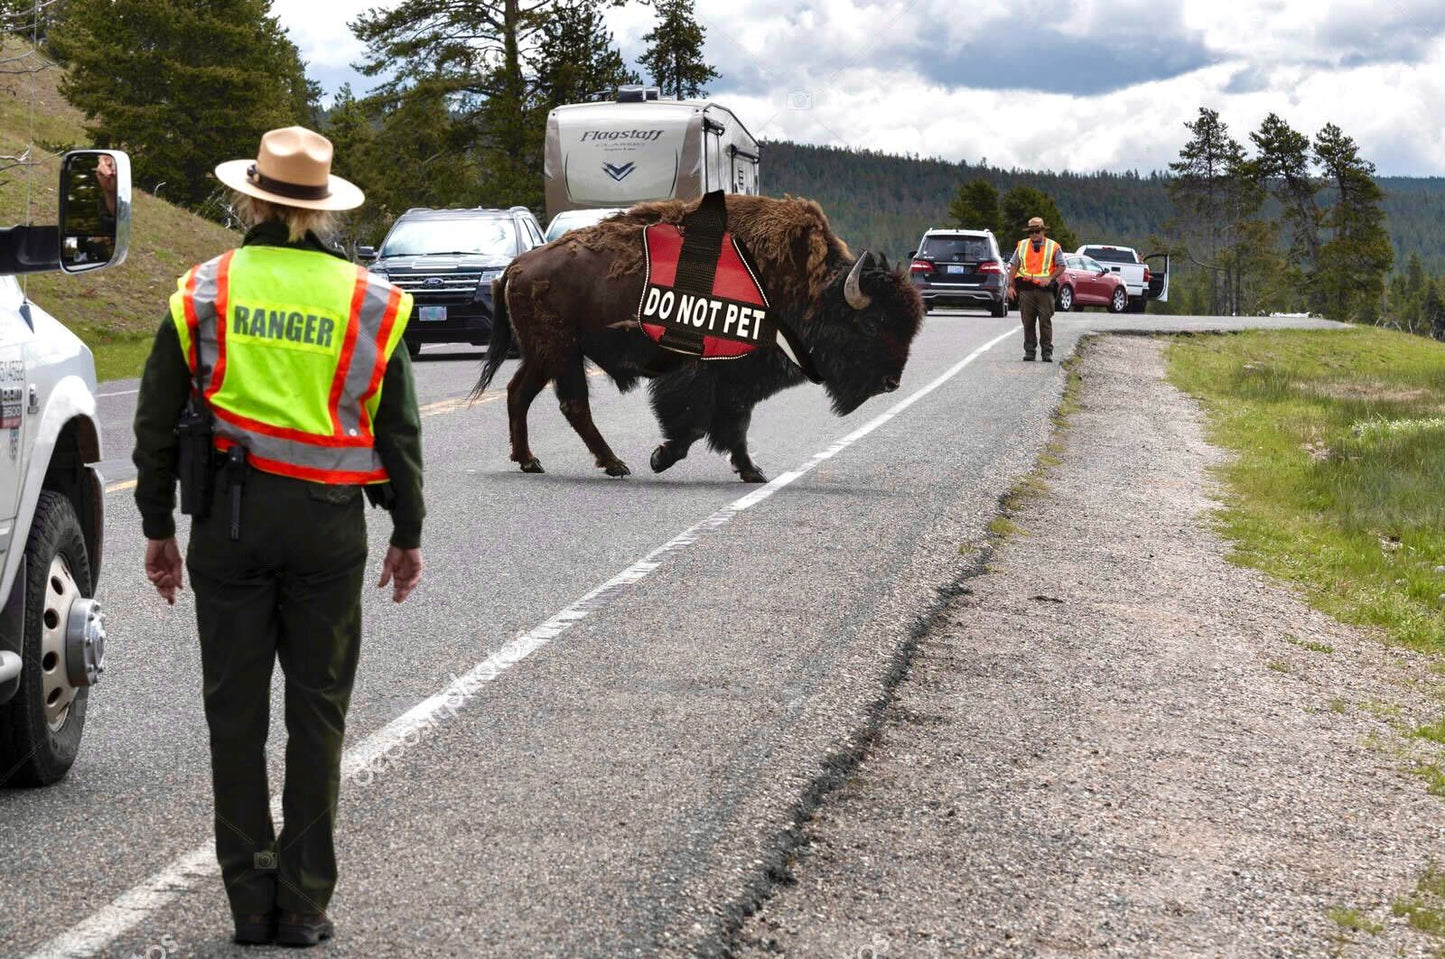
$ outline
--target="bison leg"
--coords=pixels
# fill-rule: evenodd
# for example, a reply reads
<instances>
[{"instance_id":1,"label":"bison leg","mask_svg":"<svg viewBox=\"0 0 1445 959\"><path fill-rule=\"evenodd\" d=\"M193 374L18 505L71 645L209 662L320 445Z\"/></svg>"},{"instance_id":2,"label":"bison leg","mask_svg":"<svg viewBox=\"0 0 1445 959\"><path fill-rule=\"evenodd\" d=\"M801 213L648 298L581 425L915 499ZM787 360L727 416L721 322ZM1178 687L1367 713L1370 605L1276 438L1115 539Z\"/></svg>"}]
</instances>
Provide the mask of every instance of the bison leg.
<instances>
[{"instance_id":1,"label":"bison leg","mask_svg":"<svg viewBox=\"0 0 1445 959\"><path fill-rule=\"evenodd\" d=\"M709 427L709 444L720 452L728 452L734 470L745 483L765 483L767 478L751 459L747 446L747 435L751 418L751 407L734 404L724 404L720 403Z\"/></svg>"},{"instance_id":2,"label":"bison leg","mask_svg":"<svg viewBox=\"0 0 1445 959\"><path fill-rule=\"evenodd\" d=\"M607 475L620 478L629 475L631 471L613 452L598 430L591 416L587 380L580 354L564 374L555 380L554 387L563 414L594 456L597 465L605 470Z\"/></svg>"},{"instance_id":3,"label":"bison leg","mask_svg":"<svg viewBox=\"0 0 1445 959\"><path fill-rule=\"evenodd\" d=\"M668 376L654 381L652 390L651 403L662 430L664 439L651 455L650 464L654 472L661 473L686 457L692 444L706 435L708 421L712 414L714 378L700 370Z\"/></svg>"},{"instance_id":4,"label":"bison leg","mask_svg":"<svg viewBox=\"0 0 1445 959\"><path fill-rule=\"evenodd\" d=\"M519 464L524 472L535 473L544 472L541 464L529 449L527 419L528 411L532 402L546 385L547 377L538 365L524 358L508 385L508 412L512 448L511 459Z\"/></svg>"}]
</instances>

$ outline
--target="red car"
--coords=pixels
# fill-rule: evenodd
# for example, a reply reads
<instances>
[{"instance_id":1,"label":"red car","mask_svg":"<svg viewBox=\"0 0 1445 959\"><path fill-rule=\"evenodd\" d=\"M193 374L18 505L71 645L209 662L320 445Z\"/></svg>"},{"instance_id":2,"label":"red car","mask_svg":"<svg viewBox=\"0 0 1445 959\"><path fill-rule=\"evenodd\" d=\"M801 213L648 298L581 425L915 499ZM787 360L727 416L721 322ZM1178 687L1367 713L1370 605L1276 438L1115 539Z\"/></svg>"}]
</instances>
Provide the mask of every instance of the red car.
<instances>
[{"instance_id":1,"label":"red car","mask_svg":"<svg viewBox=\"0 0 1445 959\"><path fill-rule=\"evenodd\" d=\"M1129 296L1123 278L1089 257L1075 254L1065 254L1066 269L1059 281L1059 290L1057 294L1057 308L1062 311L1078 311L1087 306L1105 307L1112 313L1123 313L1129 304Z\"/></svg>"}]
</instances>

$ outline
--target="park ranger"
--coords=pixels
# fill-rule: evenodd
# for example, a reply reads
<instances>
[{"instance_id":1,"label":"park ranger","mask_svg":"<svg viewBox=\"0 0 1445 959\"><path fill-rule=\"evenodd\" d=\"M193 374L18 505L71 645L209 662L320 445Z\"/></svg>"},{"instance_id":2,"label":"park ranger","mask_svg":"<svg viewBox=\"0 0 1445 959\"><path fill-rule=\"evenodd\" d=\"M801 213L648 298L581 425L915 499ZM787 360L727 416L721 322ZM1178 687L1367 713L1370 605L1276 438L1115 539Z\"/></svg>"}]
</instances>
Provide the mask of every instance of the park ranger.
<instances>
[{"instance_id":1,"label":"park ranger","mask_svg":"<svg viewBox=\"0 0 1445 959\"><path fill-rule=\"evenodd\" d=\"M1052 327L1056 281L1066 268L1064 254L1058 243L1046 237L1047 224L1038 216L1029 219L1027 226L1028 237L1019 242L1011 258L1007 295L1011 298L1017 296L1021 320L1024 328L1024 361L1034 361L1036 348L1041 348L1043 362L1051 362L1053 350Z\"/></svg>"},{"instance_id":2,"label":"park ranger","mask_svg":"<svg viewBox=\"0 0 1445 959\"><path fill-rule=\"evenodd\" d=\"M294 127L266 132L256 158L222 163L215 176L235 192L236 211L249 226L241 246L188 271L180 280L143 372L135 421L136 498L148 543L144 562L148 579L170 604L183 582L172 512L179 478L182 510L193 516L186 560L196 595L205 711L210 734L217 852L239 942L313 945L334 933L325 912L337 878L333 841L344 728L361 639L360 595L367 552L363 497L390 510L393 531L378 583L401 603L421 580L422 471L419 418L407 351L396 349L412 310L412 297L348 261L324 241L334 212L354 208L365 199L357 187L331 173L332 143L310 130ZM269 811L266 753L272 667L278 658L285 678L286 763L282 801L284 824L278 840Z\"/></svg>"}]
</instances>

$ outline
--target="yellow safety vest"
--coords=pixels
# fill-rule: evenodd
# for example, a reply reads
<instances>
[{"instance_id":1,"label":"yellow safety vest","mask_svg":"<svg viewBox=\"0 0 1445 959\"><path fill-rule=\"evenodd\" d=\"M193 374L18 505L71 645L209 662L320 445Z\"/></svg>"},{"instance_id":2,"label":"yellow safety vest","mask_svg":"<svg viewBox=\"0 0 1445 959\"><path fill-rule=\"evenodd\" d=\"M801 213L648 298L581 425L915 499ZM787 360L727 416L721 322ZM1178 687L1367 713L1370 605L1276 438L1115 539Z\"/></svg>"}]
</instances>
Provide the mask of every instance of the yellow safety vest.
<instances>
[{"instance_id":1,"label":"yellow safety vest","mask_svg":"<svg viewBox=\"0 0 1445 959\"><path fill-rule=\"evenodd\" d=\"M1045 239L1042 248L1037 251L1033 250L1031 241L1027 238L1020 241L1017 248L1019 267L1017 275L1041 284L1046 284L1053 271L1053 265L1058 245L1053 239Z\"/></svg>"},{"instance_id":2,"label":"yellow safety vest","mask_svg":"<svg viewBox=\"0 0 1445 959\"><path fill-rule=\"evenodd\" d=\"M246 447L250 464L266 472L332 485L379 483L389 478L374 448L372 421L379 404L384 371L410 317L413 297L360 267L319 251L255 244L231 251L186 272L170 300L170 312L194 380L200 369L204 397L215 418L217 448Z\"/></svg>"}]
</instances>

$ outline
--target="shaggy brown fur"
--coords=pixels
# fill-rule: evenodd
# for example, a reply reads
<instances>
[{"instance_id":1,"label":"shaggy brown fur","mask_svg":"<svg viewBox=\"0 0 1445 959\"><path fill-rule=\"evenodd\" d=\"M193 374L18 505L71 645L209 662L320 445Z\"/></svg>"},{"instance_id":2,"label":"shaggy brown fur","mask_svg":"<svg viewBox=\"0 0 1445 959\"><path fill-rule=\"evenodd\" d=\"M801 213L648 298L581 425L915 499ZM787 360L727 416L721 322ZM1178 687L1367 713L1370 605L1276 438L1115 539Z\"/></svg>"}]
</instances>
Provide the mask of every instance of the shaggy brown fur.
<instances>
[{"instance_id":1,"label":"shaggy brown fur","mask_svg":"<svg viewBox=\"0 0 1445 959\"><path fill-rule=\"evenodd\" d=\"M730 195L726 198L729 228L750 253L775 306L786 304L801 308L816 305L838 264L854 260L846 243L834 234L822 209L815 201L795 198L780 199L745 195ZM609 280L643 272L643 252L637 228L657 222L679 224L701 201L664 200L637 204L623 214L568 234L555 243L613 255Z\"/></svg>"},{"instance_id":2,"label":"shaggy brown fur","mask_svg":"<svg viewBox=\"0 0 1445 959\"><path fill-rule=\"evenodd\" d=\"M643 228L657 222L679 223L699 202L664 201L645 204L516 257L492 288L496 312L491 343L475 393L485 390L506 356L514 334L523 359L507 388L512 458L527 472L543 471L528 445L527 412L534 398L552 382L562 411L607 474L619 477L631 472L607 444L591 419L584 362L591 359L625 392L643 378L654 378L653 405L663 427L664 444L654 452L652 467L659 472L685 456L691 443L706 436L714 447L729 453L740 476L755 483L763 478L746 450L746 430L752 407L762 399L805 378L777 349L768 348L737 360L703 363L661 349L638 330L637 311L645 280ZM924 311L907 276L867 257L860 265L862 291L874 301L861 311L845 304L843 282L854 260L846 244L832 233L821 207L809 200L730 195L727 199L729 229L749 251L769 299L770 313L793 325L811 353L838 413L846 414L873 395L896 388Z\"/></svg>"}]
</instances>

